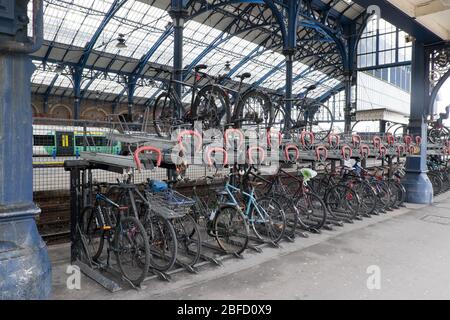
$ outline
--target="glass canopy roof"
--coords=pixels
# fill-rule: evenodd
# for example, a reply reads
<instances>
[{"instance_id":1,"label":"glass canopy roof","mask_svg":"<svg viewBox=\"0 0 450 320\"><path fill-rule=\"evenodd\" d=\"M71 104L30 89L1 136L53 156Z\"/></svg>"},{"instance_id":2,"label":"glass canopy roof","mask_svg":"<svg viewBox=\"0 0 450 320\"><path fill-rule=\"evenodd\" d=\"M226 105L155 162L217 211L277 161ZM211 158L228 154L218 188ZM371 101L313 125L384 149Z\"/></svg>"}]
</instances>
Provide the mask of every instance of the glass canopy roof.
<instances>
[{"instance_id":1,"label":"glass canopy roof","mask_svg":"<svg viewBox=\"0 0 450 320\"><path fill-rule=\"evenodd\" d=\"M34 61L37 68L32 79L34 92L45 93L48 87L73 89L70 73L63 75L57 72L58 64L47 57L54 55L65 64L78 62L84 48L92 39L115 0L45 0L44 7L45 38L47 45L47 52ZM101 33L95 44L90 63L100 63L102 58L108 57L109 62L105 63L108 67L120 60L132 59L136 62L148 53L150 49L171 27L172 20L169 15L168 11L136 0L129 0L118 10ZM185 25L183 54L184 65L190 65L199 55L203 56L200 62L209 65L208 74L217 75L225 72L225 66L228 61L232 69L258 48L258 44L236 36L224 35L223 31L190 19ZM253 76L245 81L249 84L257 83L262 87L275 90L283 90L285 83L285 74L284 57L280 52L266 49L241 65L235 73L250 72ZM299 95L304 87L313 84L318 86L317 90L311 93L311 97L318 97L325 92L332 90L340 81L297 61L294 65L294 93ZM100 92L106 101L127 96L123 83L118 83L114 73L106 68L104 75L96 79L83 79L82 88L87 98L94 93L97 97ZM163 65L171 66L173 62L173 36L171 31L155 49L148 62ZM158 92L160 87L156 82L151 85L139 86L135 91L136 103L144 103ZM351 1L342 0L335 3L336 8L354 15L354 9ZM121 33L125 37L127 48L117 49L117 39ZM210 51L206 51L209 45L216 42L217 46ZM65 95L73 95L72 90L65 90ZM65 48L56 50L51 46ZM117 69L125 68L126 63Z\"/></svg>"}]
</instances>

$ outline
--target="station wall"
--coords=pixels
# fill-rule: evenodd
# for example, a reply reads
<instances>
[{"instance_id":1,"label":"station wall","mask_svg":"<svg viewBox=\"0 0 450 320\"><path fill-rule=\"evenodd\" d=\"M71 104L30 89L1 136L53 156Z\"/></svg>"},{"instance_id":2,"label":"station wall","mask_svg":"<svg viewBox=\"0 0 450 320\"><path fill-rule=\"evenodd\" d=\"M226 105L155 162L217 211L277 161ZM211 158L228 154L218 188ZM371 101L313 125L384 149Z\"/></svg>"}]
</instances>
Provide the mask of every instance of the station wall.
<instances>
[{"instance_id":1,"label":"station wall","mask_svg":"<svg viewBox=\"0 0 450 320\"><path fill-rule=\"evenodd\" d=\"M33 117L39 117L63 119L73 119L73 111L74 99L72 98L56 97L50 97L48 103L47 110L45 110L44 97L37 95L32 95L32 106ZM114 103L106 102L102 102L86 99L81 101L80 119L101 121L106 120L108 115L112 114L114 110ZM140 105L135 105L133 111L133 117L136 118L140 117L144 112L144 106ZM120 114L124 114L128 112L128 108L127 104L117 104L115 113Z\"/></svg>"}]
</instances>

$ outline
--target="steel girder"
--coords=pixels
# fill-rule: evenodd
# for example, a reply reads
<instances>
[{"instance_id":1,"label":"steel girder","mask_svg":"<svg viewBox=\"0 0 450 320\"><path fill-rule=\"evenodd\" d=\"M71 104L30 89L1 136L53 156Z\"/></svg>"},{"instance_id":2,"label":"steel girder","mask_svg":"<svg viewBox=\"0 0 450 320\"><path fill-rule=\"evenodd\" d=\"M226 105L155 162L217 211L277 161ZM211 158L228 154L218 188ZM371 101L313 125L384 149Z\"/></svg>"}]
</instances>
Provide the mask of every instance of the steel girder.
<instances>
[{"instance_id":1,"label":"steel girder","mask_svg":"<svg viewBox=\"0 0 450 320\"><path fill-rule=\"evenodd\" d=\"M80 101L82 97L81 94L81 83L82 81L84 68L85 68L90 55L98 39L103 31L107 25L115 15L120 9L128 0L115 0L112 4L110 8L97 29L91 39L85 47L82 55L76 66L77 67L72 68L72 74L74 89L75 100L74 113L76 119L78 117L79 107Z\"/></svg>"}]
</instances>

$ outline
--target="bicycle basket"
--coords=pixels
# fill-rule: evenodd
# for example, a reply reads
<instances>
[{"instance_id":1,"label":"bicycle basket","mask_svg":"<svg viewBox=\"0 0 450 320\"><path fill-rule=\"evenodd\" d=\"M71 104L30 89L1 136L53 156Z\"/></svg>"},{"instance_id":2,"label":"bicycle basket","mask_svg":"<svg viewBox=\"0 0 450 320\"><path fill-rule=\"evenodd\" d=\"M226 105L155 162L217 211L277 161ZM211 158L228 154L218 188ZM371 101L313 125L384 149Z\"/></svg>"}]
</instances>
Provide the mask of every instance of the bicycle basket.
<instances>
[{"instance_id":1,"label":"bicycle basket","mask_svg":"<svg viewBox=\"0 0 450 320\"><path fill-rule=\"evenodd\" d=\"M150 199L151 209L158 214L168 219L178 218L182 217L187 214L195 203L193 199L187 197L173 190L167 190L165 191L151 194Z\"/></svg>"}]
</instances>

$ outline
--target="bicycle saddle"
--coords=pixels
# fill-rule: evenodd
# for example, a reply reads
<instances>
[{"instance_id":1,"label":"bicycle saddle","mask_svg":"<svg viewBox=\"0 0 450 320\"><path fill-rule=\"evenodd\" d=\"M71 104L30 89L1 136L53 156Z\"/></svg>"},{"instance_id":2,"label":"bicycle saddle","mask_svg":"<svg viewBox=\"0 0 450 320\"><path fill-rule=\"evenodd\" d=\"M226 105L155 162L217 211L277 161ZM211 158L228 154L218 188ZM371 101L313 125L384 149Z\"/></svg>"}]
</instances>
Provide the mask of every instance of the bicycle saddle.
<instances>
[{"instance_id":1,"label":"bicycle saddle","mask_svg":"<svg viewBox=\"0 0 450 320\"><path fill-rule=\"evenodd\" d=\"M236 77L242 80L249 78L251 78L251 74L247 72L245 73L244 73L240 75L239 75Z\"/></svg>"},{"instance_id":2,"label":"bicycle saddle","mask_svg":"<svg viewBox=\"0 0 450 320\"><path fill-rule=\"evenodd\" d=\"M316 85L312 85L305 88L307 91L312 91L318 88L317 87Z\"/></svg>"},{"instance_id":3,"label":"bicycle saddle","mask_svg":"<svg viewBox=\"0 0 450 320\"><path fill-rule=\"evenodd\" d=\"M204 64L201 64L197 65L194 67L195 71L203 70L208 68L208 66Z\"/></svg>"}]
</instances>

